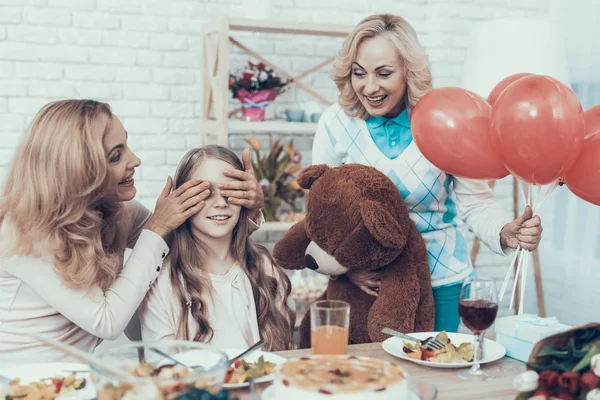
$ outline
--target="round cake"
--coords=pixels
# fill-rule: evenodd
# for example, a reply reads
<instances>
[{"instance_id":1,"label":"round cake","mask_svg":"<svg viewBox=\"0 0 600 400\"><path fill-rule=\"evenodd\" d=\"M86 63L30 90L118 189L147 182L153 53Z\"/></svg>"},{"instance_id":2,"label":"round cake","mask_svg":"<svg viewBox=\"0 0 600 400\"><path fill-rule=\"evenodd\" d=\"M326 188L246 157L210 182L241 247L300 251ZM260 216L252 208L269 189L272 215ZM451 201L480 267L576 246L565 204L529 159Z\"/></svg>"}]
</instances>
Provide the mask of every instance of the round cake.
<instances>
[{"instance_id":1,"label":"round cake","mask_svg":"<svg viewBox=\"0 0 600 400\"><path fill-rule=\"evenodd\" d=\"M344 399L349 400L406 400L408 396L407 373L400 367L389 362L365 357L359 357L344 355L323 355L294 359L290 359L278 367L273 388L275 399L298 400Z\"/></svg>"}]
</instances>

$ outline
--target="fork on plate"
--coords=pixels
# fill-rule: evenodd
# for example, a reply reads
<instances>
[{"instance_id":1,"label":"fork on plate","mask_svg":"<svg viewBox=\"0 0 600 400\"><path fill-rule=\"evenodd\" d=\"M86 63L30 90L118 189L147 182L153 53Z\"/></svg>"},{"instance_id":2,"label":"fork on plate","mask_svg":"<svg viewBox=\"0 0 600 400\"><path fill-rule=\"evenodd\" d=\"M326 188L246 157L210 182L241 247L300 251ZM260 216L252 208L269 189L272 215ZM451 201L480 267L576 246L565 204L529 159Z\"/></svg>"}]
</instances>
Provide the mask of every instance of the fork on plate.
<instances>
[{"instance_id":1,"label":"fork on plate","mask_svg":"<svg viewBox=\"0 0 600 400\"><path fill-rule=\"evenodd\" d=\"M404 334L389 328L382 329L382 333L398 337L404 339L419 343L423 347L430 351L439 350L445 347L447 344L438 339L432 336L427 338L423 340Z\"/></svg>"}]
</instances>

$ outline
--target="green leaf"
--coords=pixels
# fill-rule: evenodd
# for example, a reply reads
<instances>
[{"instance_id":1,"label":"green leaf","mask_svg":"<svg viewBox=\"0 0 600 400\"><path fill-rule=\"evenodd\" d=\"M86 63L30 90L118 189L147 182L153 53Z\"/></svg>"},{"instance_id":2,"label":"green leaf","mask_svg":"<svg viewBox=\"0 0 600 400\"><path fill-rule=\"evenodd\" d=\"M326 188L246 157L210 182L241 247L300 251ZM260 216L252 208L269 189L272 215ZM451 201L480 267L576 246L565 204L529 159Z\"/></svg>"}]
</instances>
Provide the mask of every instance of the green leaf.
<instances>
[{"instance_id":1,"label":"green leaf","mask_svg":"<svg viewBox=\"0 0 600 400\"><path fill-rule=\"evenodd\" d=\"M286 171L287 167L285 166L281 166L280 169L276 171L276 174L273 180L276 182L279 182L286 179L287 178L286 174L287 175Z\"/></svg>"},{"instance_id":2,"label":"green leaf","mask_svg":"<svg viewBox=\"0 0 600 400\"><path fill-rule=\"evenodd\" d=\"M281 146L278 146L277 150L274 155L274 159L277 160L279 157L284 147L284 146L279 145Z\"/></svg>"},{"instance_id":3,"label":"green leaf","mask_svg":"<svg viewBox=\"0 0 600 400\"><path fill-rule=\"evenodd\" d=\"M278 167L279 169L282 165L286 168L289 166L290 162L290 155L286 154L284 154L282 158L278 161Z\"/></svg>"},{"instance_id":4,"label":"green leaf","mask_svg":"<svg viewBox=\"0 0 600 400\"><path fill-rule=\"evenodd\" d=\"M580 360L571 370L575 372L579 372L584 370L590 367L591 360L594 355L599 354L600 354L600 344L594 344L588 351L586 355L582 358Z\"/></svg>"},{"instance_id":5,"label":"green leaf","mask_svg":"<svg viewBox=\"0 0 600 400\"><path fill-rule=\"evenodd\" d=\"M263 177L264 175L259 163L252 160L252 166L254 170L257 181L259 181L264 178Z\"/></svg>"},{"instance_id":6,"label":"green leaf","mask_svg":"<svg viewBox=\"0 0 600 400\"><path fill-rule=\"evenodd\" d=\"M556 356L560 357L565 358L569 356L569 354L567 350L559 350L552 346L545 346L537 353L536 357Z\"/></svg>"},{"instance_id":7,"label":"green leaf","mask_svg":"<svg viewBox=\"0 0 600 400\"><path fill-rule=\"evenodd\" d=\"M552 363L550 369L562 372L570 371L574 366L577 362L576 360L572 359L567 359L562 361L556 360L552 360Z\"/></svg>"}]
</instances>

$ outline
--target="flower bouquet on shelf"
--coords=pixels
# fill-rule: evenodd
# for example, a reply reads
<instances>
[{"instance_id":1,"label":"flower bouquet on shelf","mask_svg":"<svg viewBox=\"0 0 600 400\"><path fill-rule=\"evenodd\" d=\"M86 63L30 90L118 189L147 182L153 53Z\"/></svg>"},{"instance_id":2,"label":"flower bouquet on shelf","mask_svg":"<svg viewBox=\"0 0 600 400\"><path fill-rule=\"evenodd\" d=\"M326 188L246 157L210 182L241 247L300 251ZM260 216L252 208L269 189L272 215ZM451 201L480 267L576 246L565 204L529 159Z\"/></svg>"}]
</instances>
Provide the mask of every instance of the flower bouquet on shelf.
<instances>
[{"instance_id":1,"label":"flower bouquet on shelf","mask_svg":"<svg viewBox=\"0 0 600 400\"><path fill-rule=\"evenodd\" d=\"M280 78L277 73L263 63L255 64L249 61L246 69L234 74L230 74L229 83L229 87L232 92L233 98L237 98L242 104L242 116L245 121L264 121L266 107L273 102L278 95L282 92L287 83L284 79Z\"/></svg>"},{"instance_id":2,"label":"flower bouquet on shelf","mask_svg":"<svg viewBox=\"0 0 600 400\"><path fill-rule=\"evenodd\" d=\"M252 161L255 173L264 194L264 202L263 211L266 221L278 221L278 211L283 202L290 205L293 211L296 212L295 201L304 196L305 192L298 184L295 177L302 168L300 164L302 159L301 153L293 147L293 140L283 147L278 140L274 141L271 145L268 154L261 156L260 150L260 143L256 137L252 137L246 140L256 154L256 160Z\"/></svg>"}]
</instances>

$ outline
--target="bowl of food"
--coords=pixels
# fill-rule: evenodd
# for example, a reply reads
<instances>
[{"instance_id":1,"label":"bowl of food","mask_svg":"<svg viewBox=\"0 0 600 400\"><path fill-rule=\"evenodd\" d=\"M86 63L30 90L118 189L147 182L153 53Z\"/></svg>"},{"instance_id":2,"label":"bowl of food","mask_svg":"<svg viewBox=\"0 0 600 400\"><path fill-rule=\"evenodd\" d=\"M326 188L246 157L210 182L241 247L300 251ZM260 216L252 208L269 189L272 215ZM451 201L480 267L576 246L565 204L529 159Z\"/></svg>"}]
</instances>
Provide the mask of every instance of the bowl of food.
<instances>
[{"instance_id":1,"label":"bowl of food","mask_svg":"<svg viewBox=\"0 0 600 400\"><path fill-rule=\"evenodd\" d=\"M156 342L135 342L95 354L105 363L121 370L132 377L128 379L118 379L97 368L92 365L92 376L98 395L98 400L149 400L211 398L207 395L217 396L221 391L228 365L227 355L216 348L202 343L175 340Z\"/></svg>"},{"instance_id":2,"label":"bowl of food","mask_svg":"<svg viewBox=\"0 0 600 400\"><path fill-rule=\"evenodd\" d=\"M74 400L96 400L96 390L89 382L89 367L83 364L65 363L40 363L19 365L0 369L0 400L52 400L56 398Z\"/></svg>"}]
</instances>

